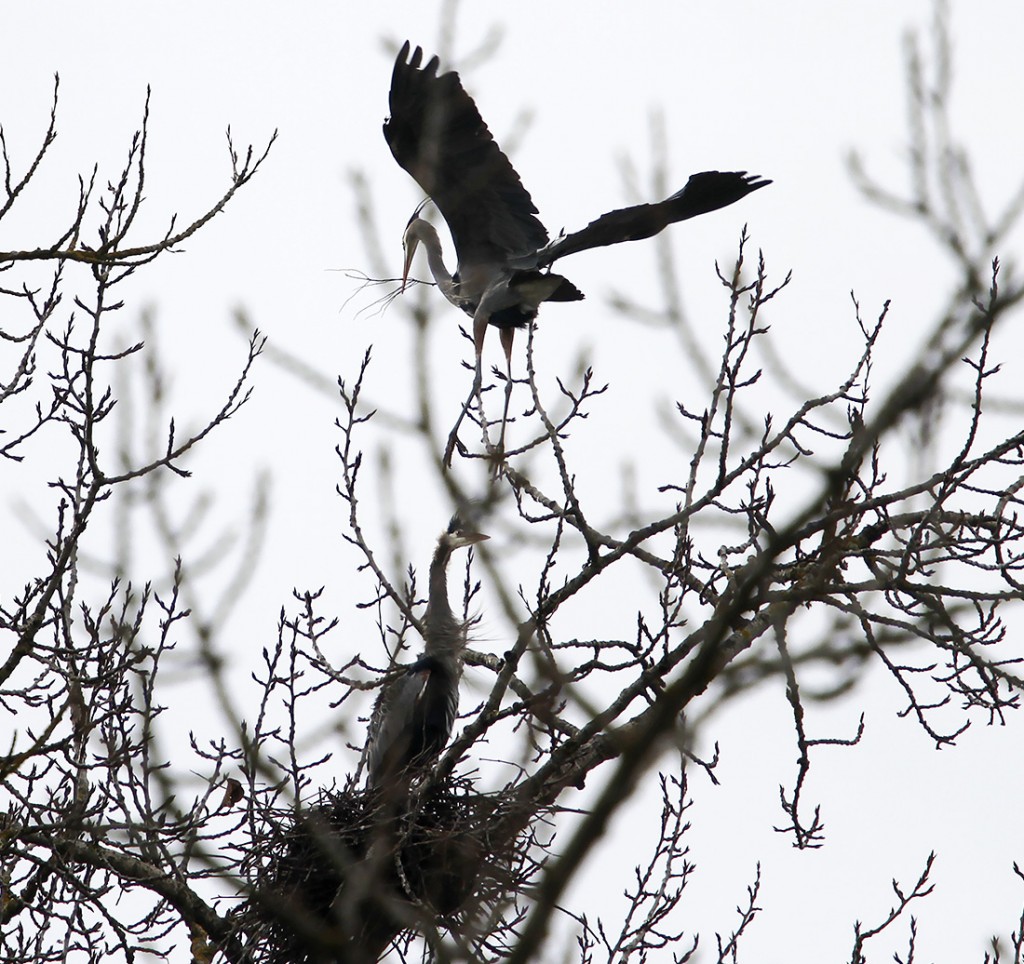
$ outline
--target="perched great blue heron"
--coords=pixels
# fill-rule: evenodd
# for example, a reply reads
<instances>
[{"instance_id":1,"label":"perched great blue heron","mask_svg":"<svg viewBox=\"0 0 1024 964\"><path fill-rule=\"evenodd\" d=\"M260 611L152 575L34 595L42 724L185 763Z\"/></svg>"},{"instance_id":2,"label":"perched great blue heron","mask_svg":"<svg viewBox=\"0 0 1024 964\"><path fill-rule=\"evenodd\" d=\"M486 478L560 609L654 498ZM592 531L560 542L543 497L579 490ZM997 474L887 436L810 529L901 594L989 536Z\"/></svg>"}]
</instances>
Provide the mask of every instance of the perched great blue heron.
<instances>
[{"instance_id":1,"label":"perched great blue heron","mask_svg":"<svg viewBox=\"0 0 1024 964\"><path fill-rule=\"evenodd\" d=\"M428 607L424 618L425 652L381 692L372 711L365 753L369 786L386 786L393 781L430 767L447 744L458 709L459 685L462 669L461 654L466 642L466 625L452 613L447 592L447 566L454 550L486 540L489 536L473 530L456 513L439 539L429 568Z\"/></svg>"},{"instance_id":2,"label":"perched great blue heron","mask_svg":"<svg viewBox=\"0 0 1024 964\"><path fill-rule=\"evenodd\" d=\"M536 315L541 302L581 300L584 296L568 279L547 270L558 258L587 249L653 236L672 223L726 206L772 182L744 172L708 171L692 175L682 189L662 202L632 206L606 213L577 232L550 240L531 198L505 154L501 151L455 72L438 74L439 61L436 55L422 67L423 51L405 42L396 60L390 88L390 118L384 123L384 135L396 160L417 182L441 212L452 236L459 267L453 276L444 265L440 240L434 228L415 211L404 233L403 289L417 245L423 243L434 280L448 300L472 317L476 367L473 390L449 438L444 461L449 465L460 423L474 395L480 391L482 347L488 324L498 328L508 367L501 441L502 449L511 383L511 352L516 329L526 326Z\"/></svg>"}]
</instances>

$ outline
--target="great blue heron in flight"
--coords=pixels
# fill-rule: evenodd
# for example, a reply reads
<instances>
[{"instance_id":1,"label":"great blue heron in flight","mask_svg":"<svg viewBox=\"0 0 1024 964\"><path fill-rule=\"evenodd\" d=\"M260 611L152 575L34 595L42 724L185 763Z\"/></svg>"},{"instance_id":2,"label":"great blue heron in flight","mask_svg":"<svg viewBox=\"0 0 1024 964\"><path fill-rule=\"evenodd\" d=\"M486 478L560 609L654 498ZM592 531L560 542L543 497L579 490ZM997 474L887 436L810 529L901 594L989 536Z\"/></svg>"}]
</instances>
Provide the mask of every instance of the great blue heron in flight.
<instances>
[{"instance_id":1,"label":"great blue heron in flight","mask_svg":"<svg viewBox=\"0 0 1024 964\"><path fill-rule=\"evenodd\" d=\"M439 538L429 569L428 606L424 619L425 648L423 653L380 693L372 711L365 753L369 785L378 787L391 785L431 766L447 743L457 714L459 685L462 669L461 656L466 640L466 625L452 613L447 592L447 566L454 550L486 540L490 537L469 527L457 512Z\"/></svg>"},{"instance_id":2,"label":"great blue heron in flight","mask_svg":"<svg viewBox=\"0 0 1024 964\"><path fill-rule=\"evenodd\" d=\"M459 266L453 275L446 268L437 231L415 211L404 233L403 290L417 245L423 243L434 280L448 300L472 317L476 363L474 387L448 440L444 462L449 465L461 421L473 396L480 392L482 347L488 324L498 328L508 367L500 448L501 452L511 386L511 353L515 331L533 321L542 302L581 300L584 296L568 279L547 270L557 259L586 249L654 236L672 223L727 206L771 182L745 172L707 171L692 175L682 189L662 202L632 206L604 214L577 232L550 240L531 198L505 154L499 148L456 72L440 73L436 55L423 66L423 51L417 46L412 54L407 40L395 61L390 90L390 116L382 130L395 158L436 205L450 230Z\"/></svg>"}]
</instances>

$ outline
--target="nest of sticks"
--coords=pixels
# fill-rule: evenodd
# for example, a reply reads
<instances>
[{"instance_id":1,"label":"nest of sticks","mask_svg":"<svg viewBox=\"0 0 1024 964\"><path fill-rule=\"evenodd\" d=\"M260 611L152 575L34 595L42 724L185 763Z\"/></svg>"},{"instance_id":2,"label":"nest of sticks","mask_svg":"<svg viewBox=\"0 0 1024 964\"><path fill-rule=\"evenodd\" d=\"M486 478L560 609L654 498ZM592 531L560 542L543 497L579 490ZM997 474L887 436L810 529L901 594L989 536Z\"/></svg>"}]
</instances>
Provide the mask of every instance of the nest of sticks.
<instances>
[{"instance_id":1,"label":"nest of sticks","mask_svg":"<svg viewBox=\"0 0 1024 964\"><path fill-rule=\"evenodd\" d=\"M443 930L462 942L479 938L479 922L486 913L513 901L537 867L531 855L535 842L526 821L511 821L501 795L477 793L466 779L452 778L444 783L390 797L374 790L348 788L323 793L317 804L301 812L287 811L264 821L267 830L248 868L253 891L237 918L252 960L268 964L338 961L373 964L392 943L407 943L418 933L433 941Z\"/></svg>"}]
</instances>

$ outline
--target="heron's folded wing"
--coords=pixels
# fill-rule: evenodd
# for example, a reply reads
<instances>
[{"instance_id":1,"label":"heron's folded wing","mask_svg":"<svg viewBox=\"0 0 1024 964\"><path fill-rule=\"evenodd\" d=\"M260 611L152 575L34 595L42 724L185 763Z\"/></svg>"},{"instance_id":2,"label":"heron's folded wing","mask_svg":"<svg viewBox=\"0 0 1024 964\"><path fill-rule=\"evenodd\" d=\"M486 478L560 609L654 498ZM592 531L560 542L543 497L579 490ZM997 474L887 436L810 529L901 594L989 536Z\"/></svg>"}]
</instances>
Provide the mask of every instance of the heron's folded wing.
<instances>
[{"instance_id":1,"label":"heron's folded wing","mask_svg":"<svg viewBox=\"0 0 1024 964\"><path fill-rule=\"evenodd\" d=\"M390 774L403 768L411 746L412 734L410 727L415 707L429 678L429 672L420 672L416 662L382 690L376 701L371 715L366 746L364 753L371 785L378 785Z\"/></svg>"}]
</instances>

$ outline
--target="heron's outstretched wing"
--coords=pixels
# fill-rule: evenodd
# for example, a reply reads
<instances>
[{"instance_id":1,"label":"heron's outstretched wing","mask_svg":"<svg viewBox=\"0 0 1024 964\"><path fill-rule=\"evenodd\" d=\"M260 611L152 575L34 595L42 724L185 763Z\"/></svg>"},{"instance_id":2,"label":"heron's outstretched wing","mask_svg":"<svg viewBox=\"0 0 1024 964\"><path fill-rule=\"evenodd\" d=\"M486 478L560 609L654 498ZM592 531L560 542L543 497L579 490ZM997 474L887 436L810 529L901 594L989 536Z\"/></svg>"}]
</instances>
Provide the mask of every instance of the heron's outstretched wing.
<instances>
[{"instance_id":1,"label":"heron's outstretched wing","mask_svg":"<svg viewBox=\"0 0 1024 964\"><path fill-rule=\"evenodd\" d=\"M393 70L390 94L390 118L384 123L384 135L396 160L418 183L438 207L452 233L461 270L475 264L505 263L511 258L528 256L547 243L548 234L536 215L537 209L505 154L499 148L455 72L438 74L439 62L435 56L422 67L423 51L417 46L410 56L410 43L404 43Z\"/></svg>"},{"instance_id":2,"label":"heron's outstretched wing","mask_svg":"<svg viewBox=\"0 0 1024 964\"><path fill-rule=\"evenodd\" d=\"M650 237L658 233L670 224L730 205L753 191L770 184L770 180L742 172L708 171L692 175L680 191L661 202L634 206L613 211L601 216L577 232L557 238L539 253L535 263L542 268L565 256L582 250Z\"/></svg>"}]
</instances>

